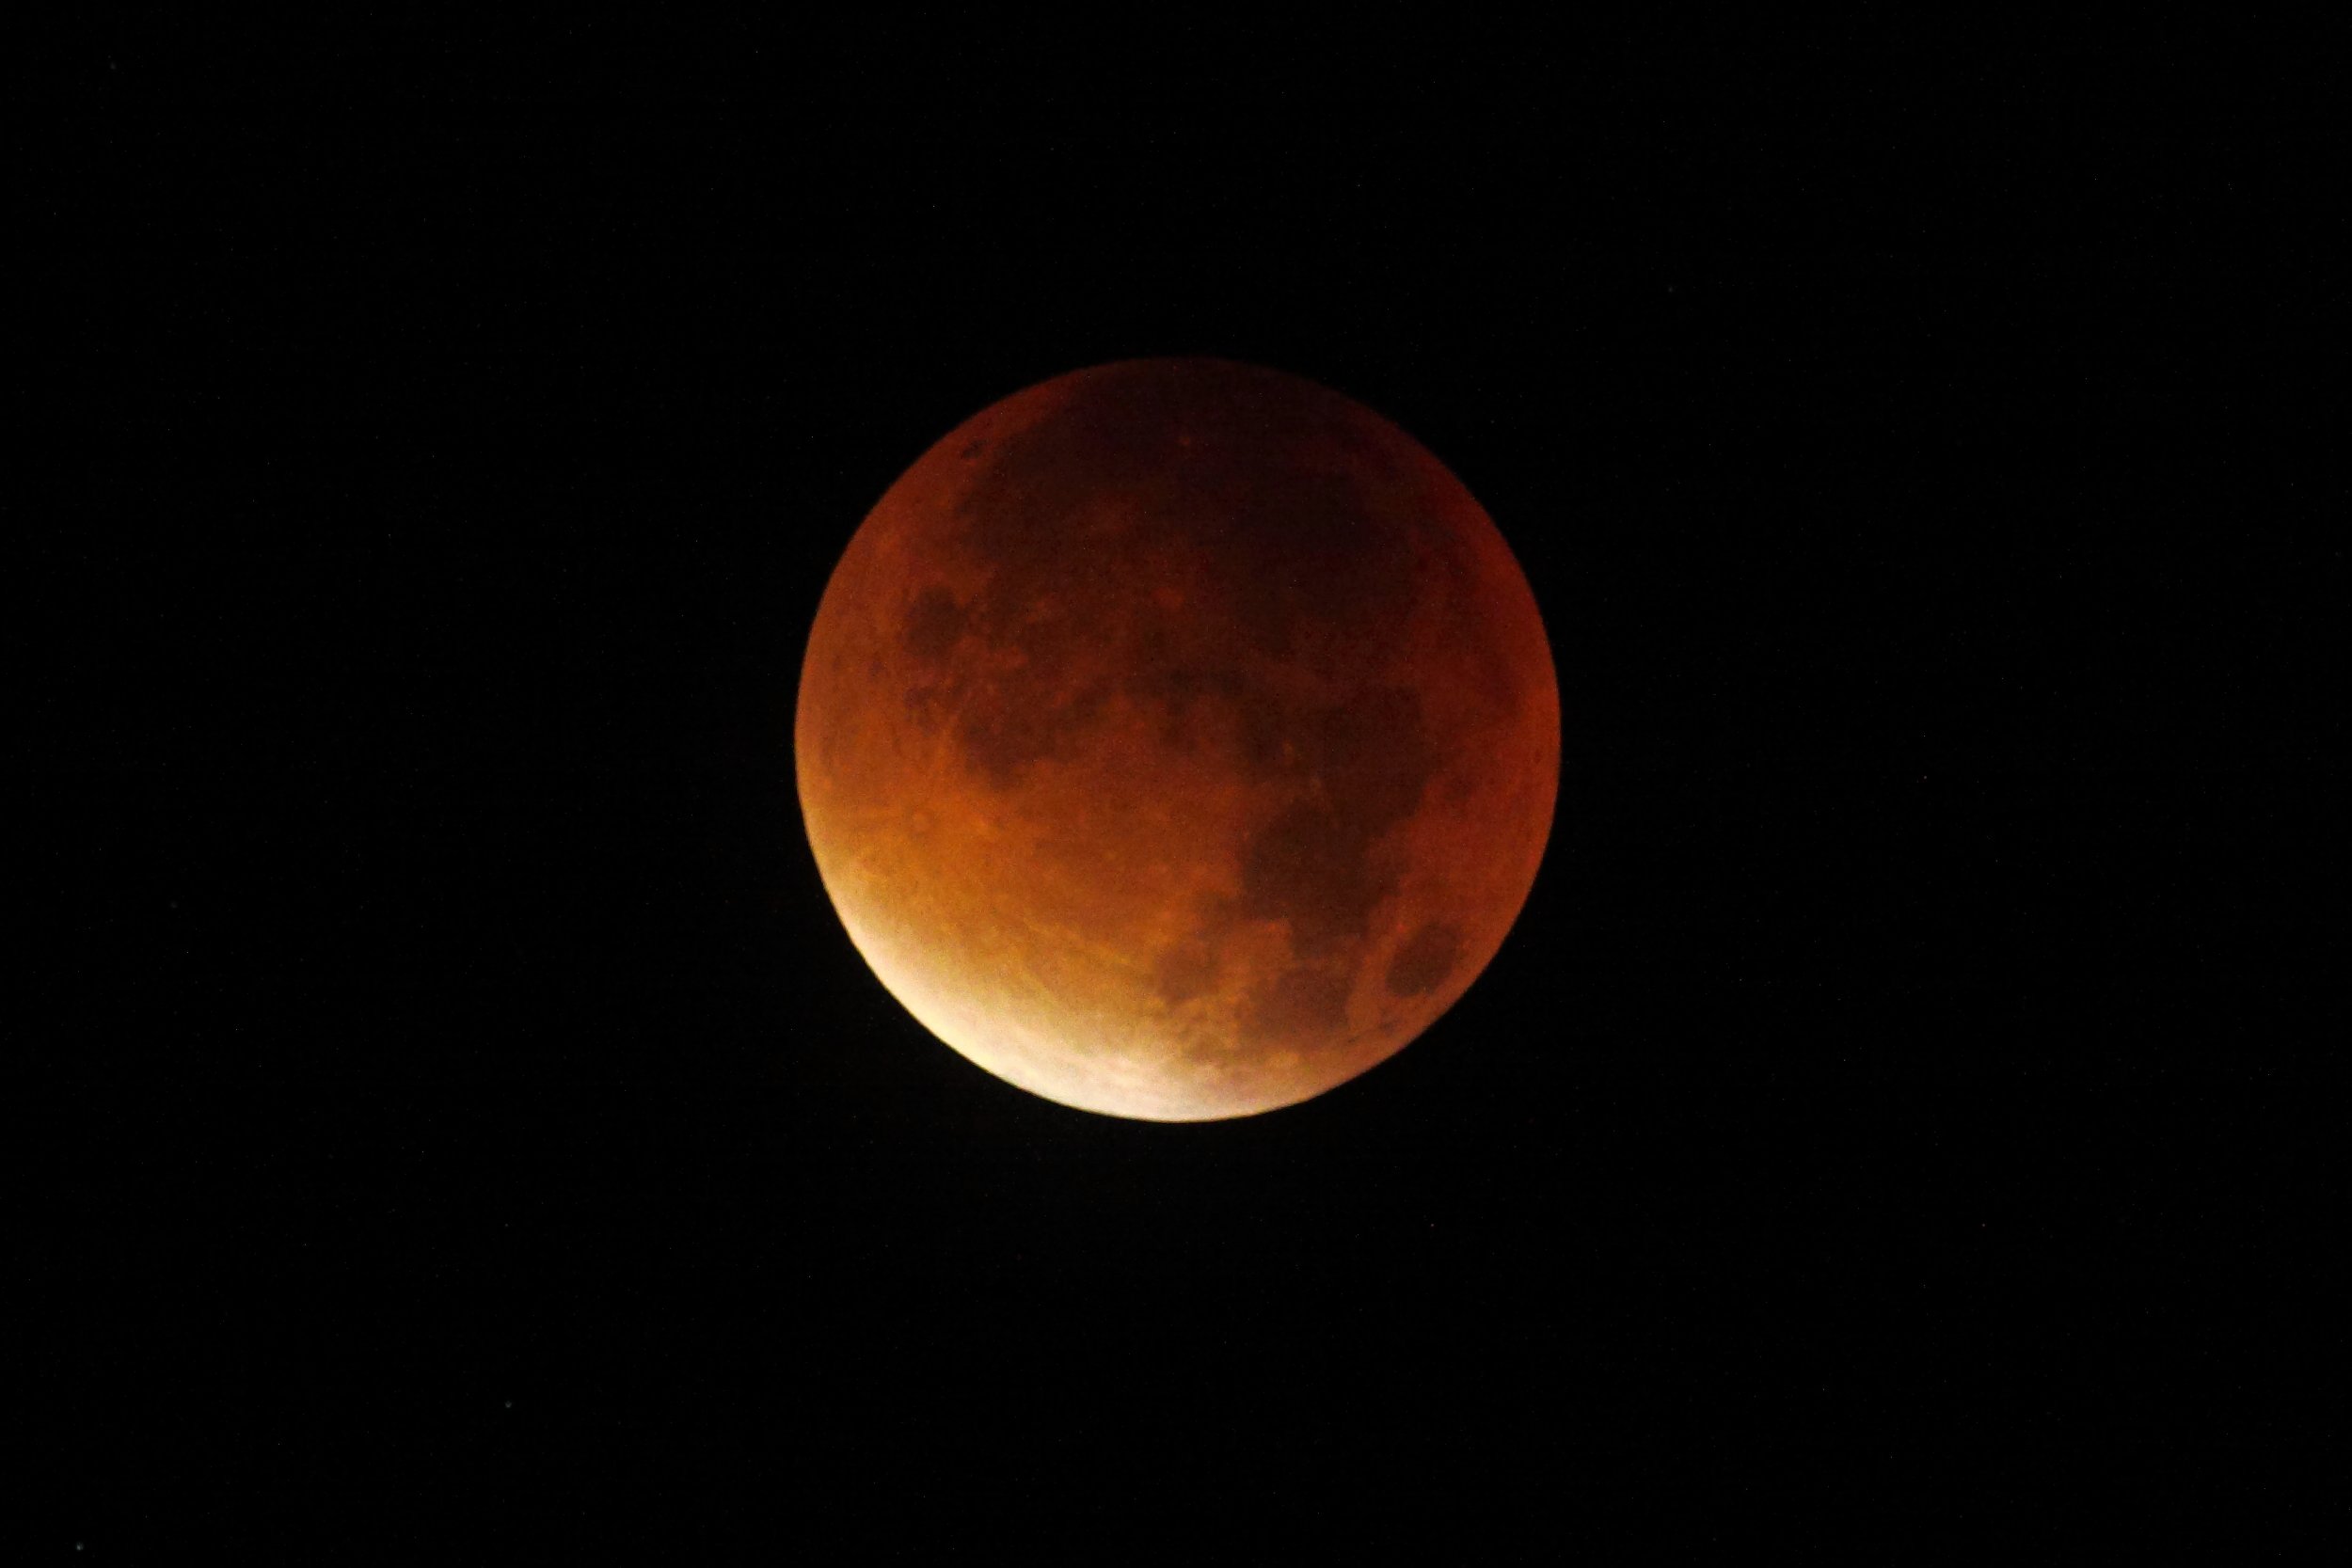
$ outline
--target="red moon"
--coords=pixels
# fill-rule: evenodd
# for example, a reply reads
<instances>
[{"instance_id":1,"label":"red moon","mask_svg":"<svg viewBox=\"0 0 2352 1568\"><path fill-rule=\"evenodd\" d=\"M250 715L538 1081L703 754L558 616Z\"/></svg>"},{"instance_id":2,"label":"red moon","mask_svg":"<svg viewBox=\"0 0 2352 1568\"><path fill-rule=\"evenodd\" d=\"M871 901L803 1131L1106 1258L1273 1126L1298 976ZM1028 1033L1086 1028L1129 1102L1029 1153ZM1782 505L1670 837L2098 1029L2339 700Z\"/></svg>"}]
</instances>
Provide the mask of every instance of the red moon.
<instances>
[{"instance_id":1,"label":"red moon","mask_svg":"<svg viewBox=\"0 0 2352 1568\"><path fill-rule=\"evenodd\" d=\"M939 440L888 489L854 536L823 594L802 672L795 732L798 789L820 877L854 944L890 991L938 1037L991 1073L1049 1100L1092 1112L1168 1122L1236 1117L1304 1101L1400 1051L1457 1000L1497 952L1530 892L1552 821L1561 746L1556 677L1534 595L1502 537L1466 487L1411 436L1361 404L1298 377L1222 359L1129 360L1064 374L993 404Z\"/></svg>"}]
</instances>

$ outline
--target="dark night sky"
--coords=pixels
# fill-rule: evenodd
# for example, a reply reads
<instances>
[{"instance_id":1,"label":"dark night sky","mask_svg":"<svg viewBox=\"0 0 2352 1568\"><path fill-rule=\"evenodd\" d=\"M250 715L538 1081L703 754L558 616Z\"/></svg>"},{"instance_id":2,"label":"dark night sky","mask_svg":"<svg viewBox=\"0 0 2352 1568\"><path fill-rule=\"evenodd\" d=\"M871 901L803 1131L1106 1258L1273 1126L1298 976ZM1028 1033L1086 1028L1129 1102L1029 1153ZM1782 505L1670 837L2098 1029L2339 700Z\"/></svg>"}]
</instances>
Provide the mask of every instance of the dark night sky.
<instances>
[{"instance_id":1,"label":"dark night sky","mask_svg":"<svg viewBox=\"0 0 2352 1568\"><path fill-rule=\"evenodd\" d=\"M1406 26L927 39L925 26L678 41L583 27L458 42L390 22L342 38L86 36L26 101L13 227L44 261L40 310L69 351L27 403L55 505L29 532L43 637L28 709L41 876L59 892L34 973L63 1093L31 1143L35 1297L58 1310L32 1370L63 1409L35 1560L215 1541L316 1562L591 1537L670 1545L736 1528L808 1556L1090 1557L1197 1539L1216 1560L1327 1560L1368 1542L1665 1542L1794 1520L1782 1541L1972 1539L2026 1552L2225 1509L2303 1528L2297 1465L2324 1429L2303 1338L2314 1231L2280 1196L2316 1183L2305 974L2343 953L2337 844L2287 823L2344 786L2312 584L2341 574L2342 468L2299 466L2326 400L2258 419L2276 388L2342 374L2343 295L2314 287L2343 212L2297 198L2292 92L2228 101L2250 56L1952 54L1948 40L1605 39ZM1472 993L1404 1055L1314 1103L1248 1121L1170 1128L1087 1117L1005 1088L926 1036L864 969L826 903L798 823L789 741L798 657L828 571L868 505L928 444L986 403L1073 367L1165 353L1215 353L1313 376L1397 420L1479 495L1525 565L1554 643L1565 723L1558 826L1526 915Z\"/></svg>"}]
</instances>

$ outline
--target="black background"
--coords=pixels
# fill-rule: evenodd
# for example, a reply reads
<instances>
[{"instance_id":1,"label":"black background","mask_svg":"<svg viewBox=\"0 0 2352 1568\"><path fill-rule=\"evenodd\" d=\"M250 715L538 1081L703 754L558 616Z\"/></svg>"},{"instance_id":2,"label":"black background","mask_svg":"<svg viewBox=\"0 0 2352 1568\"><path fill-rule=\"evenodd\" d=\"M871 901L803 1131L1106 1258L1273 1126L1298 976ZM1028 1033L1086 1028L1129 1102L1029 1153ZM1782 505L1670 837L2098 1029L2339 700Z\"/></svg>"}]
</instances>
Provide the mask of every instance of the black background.
<instances>
[{"instance_id":1,"label":"black background","mask_svg":"<svg viewBox=\"0 0 2352 1568\"><path fill-rule=\"evenodd\" d=\"M1098 1556L1192 1541L1214 1560L1313 1560L1426 1540L1454 1557L1722 1536L1769 1517L1786 1544L1981 1540L2026 1551L2217 1516L2280 1542L2319 1522L2301 1485L2328 1449L2310 1279L2336 1229L2298 1218L2316 1182L2307 970L2343 952L2333 839L2285 825L2343 784L2324 688L2326 622L2300 596L2341 570L2342 471L2296 455L2340 404L2265 398L2340 374L2343 291L2315 287L2343 220L2290 174L2297 101L2249 55L2191 40L2163 60L1935 39L1575 35L1381 19L1343 28L1138 19L1081 29L878 22L852 39L780 24L689 41L574 23L461 39L400 22L327 36L88 33L24 99L15 229L55 262L33 304L67 355L19 401L56 502L30 509L32 610L68 630L27 641L34 866L55 890L36 1042L66 1086L29 1144L35 1299L59 1307L28 1360L61 1411L36 1556L189 1560L189 1542L335 1560L504 1558L581 1533L643 1556L736 1529L814 1559ZM1085 1117L1001 1086L925 1035L866 971L829 909L799 827L789 744L798 660L826 576L868 505L933 439L990 401L1082 364L1214 353L1321 379L1411 430L1479 495L1523 562L1553 639L1565 721L1558 825L1527 912L1482 982L1409 1052L1316 1102L1241 1122L1174 1128Z\"/></svg>"}]
</instances>

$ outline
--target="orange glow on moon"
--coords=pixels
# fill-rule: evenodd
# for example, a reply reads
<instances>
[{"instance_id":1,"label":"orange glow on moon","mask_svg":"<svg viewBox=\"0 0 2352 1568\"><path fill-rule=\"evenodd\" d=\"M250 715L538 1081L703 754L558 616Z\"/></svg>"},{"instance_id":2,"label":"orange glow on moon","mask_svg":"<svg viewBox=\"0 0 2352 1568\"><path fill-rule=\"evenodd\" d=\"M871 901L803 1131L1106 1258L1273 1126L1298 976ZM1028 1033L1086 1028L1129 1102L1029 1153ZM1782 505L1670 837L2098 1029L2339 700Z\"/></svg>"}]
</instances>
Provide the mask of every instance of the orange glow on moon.
<instances>
[{"instance_id":1,"label":"orange glow on moon","mask_svg":"<svg viewBox=\"0 0 2352 1568\"><path fill-rule=\"evenodd\" d=\"M1315 1096L1394 1054L1454 1004L1495 955L1528 895L1550 828L1560 760L1558 687L1535 602L1502 537L1465 487L1412 437L1359 404L1296 377L1225 360L1122 361L1054 378L987 407L939 441L889 488L852 539L821 600L803 666L795 731L799 795L819 873L853 942L890 991L938 1037L995 1076L1067 1106L1153 1120L1201 1120L1260 1113Z\"/></svg>"}]
</instances>

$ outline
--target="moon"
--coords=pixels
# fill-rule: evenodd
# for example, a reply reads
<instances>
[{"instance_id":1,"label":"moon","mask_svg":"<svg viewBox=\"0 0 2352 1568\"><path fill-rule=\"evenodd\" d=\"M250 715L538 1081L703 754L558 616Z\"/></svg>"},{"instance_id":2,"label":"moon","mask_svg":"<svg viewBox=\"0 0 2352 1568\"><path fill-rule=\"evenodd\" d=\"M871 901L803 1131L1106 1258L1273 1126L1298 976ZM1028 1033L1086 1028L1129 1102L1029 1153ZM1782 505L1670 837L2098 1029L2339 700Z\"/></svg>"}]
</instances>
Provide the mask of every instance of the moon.
<instances>
[{"instance_id":1,"label":"moon","mask_svg":"<svg viewBox=\"0 0 2352 1568\"><path fill-rule=\"evenodd\" d=\"M796 783L821 879L855 947L888 990L940 1039L994 1076L1060 1104L1123 1117L1190 1122L1246 1116L1304 1101L1359 1075L1409 1044L1460 997L1498 952L1532 888L1554 814L1560 747L1558 687L1539 612L1523 573L1487 514L1444 465L1392 422L1336 391L1274 370L1212 358L1149 358L1087 368L1029 388L978 412L932 446L886 491L854 535L825 589L806 649L795 722Z\"/></svg>"}]
</instances>

